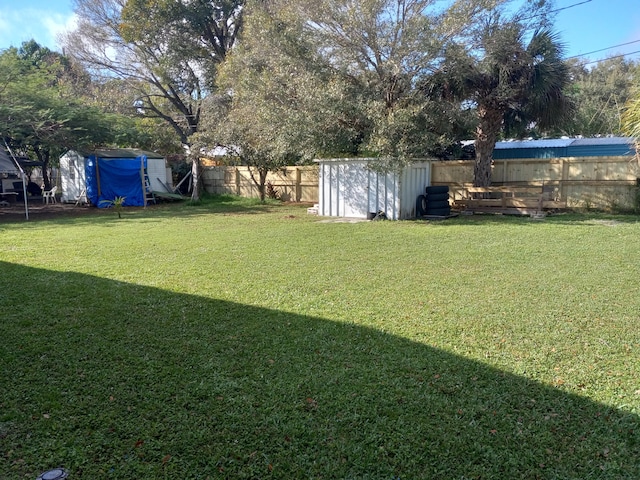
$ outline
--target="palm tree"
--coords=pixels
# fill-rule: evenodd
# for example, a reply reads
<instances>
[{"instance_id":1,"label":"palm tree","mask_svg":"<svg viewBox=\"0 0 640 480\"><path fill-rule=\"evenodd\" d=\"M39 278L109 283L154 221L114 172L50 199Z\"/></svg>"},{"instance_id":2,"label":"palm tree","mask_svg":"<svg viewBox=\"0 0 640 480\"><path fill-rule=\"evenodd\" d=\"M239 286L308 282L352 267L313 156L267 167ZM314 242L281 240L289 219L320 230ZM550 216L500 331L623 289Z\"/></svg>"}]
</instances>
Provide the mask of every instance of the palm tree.
<instances>
[{"instance_id":1,"label":"palm tree","mask_svg":"<svg viewBox=\"0 0 640 480\"><path fill-rule=\"evenodd\" d=\"M624 132L635 139L637 158L640 166L640 78L638 85L635 89L633 97L626 103L622 117L622 124Z\"/></svg>"},{"instance_id":2,"label":"palm tree","mask_svg":"<svg viewBox=\"0 0 640 480\"><path fill-rule=\"evenodd\" d=\"M533 127L543 131L561 122L572 109L572 104L563 91L570 83L569 69L562 58L562 47L556 35L548 30L534 31L529 42L525 44L526 29L517 20L504 24L488 24L478 36L476 48L453 45L447 49L442 67L433 79L432 92L470 102L475 108L477 119L475 134L476 157L473 182L475 186L489 186L491 182L491 166L494 147L501 132L517 136L521 136Z\"/></svg>"}]
</instances>

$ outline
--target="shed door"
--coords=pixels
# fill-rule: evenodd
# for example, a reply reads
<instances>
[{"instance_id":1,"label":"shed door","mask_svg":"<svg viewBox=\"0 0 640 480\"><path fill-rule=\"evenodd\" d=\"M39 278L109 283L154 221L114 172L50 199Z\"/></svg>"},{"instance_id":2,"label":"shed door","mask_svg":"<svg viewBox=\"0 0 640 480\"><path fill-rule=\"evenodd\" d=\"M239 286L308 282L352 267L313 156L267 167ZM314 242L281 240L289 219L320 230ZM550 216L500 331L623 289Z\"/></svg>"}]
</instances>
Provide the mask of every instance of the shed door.
<instances>
[{"instance_id":1,"label":"shed door","mask_svg":"<svg viewBox=\"0 0 640 480\"><path fill-rule=\"evenodd\" d=\"M320 170L320 183L321 189L319 195L321 215L360 218L366 218L368 213L385 212L388 218L398 219L399 203L398 193L399 183L396 175L392 173L386 174L373 171L367 168L367 161L347 161L345 162L331 162L321 163Z\"/></svg>"},{"instance_id":2,"label":"shed door","mask_svg":"<svg viewBox=\"0 0 640 480\"><path fill-rule=\"evenodd\" d=\"M343 197L343 210L340 216L358 218L366 218L369 210L369 193L368 176L369 172L365 168L365 164L358 162L342 164L343 170L343 179L341 187L341 193Z\"/></svg>"},{"instance_id":3,"label":"shed door","mask_svg":"<svg viewBox=\"0 0 640 480\"><path fill-rule=\"evenodd\" d=\"M166 168L164 159L151 159L147 158L147 174L148 174L152 190L154 191L165 192L167 189L161 183L166 181Z\"/></svg>"}]
</instances>

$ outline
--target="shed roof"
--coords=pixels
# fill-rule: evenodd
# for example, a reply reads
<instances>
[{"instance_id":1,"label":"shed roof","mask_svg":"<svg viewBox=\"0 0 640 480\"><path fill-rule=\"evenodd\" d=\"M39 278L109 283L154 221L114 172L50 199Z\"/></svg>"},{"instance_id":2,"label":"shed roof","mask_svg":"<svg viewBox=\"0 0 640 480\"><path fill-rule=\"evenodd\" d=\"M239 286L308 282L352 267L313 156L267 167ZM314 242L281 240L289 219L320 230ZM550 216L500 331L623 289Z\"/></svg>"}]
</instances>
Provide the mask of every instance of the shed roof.
<instances>
[{"instance_id":1,"label":"shed roof","mask_svg":"<svg viewBox=\"0 0 640 480\"><path fill-rule=\"evenodd\" d=\"M560 148L570 146L576 139L546 139L542 140L531 140L509 141L496 142L495 149L502 149L500 150L509 149L536 148Z\"/></svg>"},{"instance_id":2,"label":"shed roof","mask_svg":"<svg viewBox=\"0 0 640 480\"><path fill-rule=\"evenodd\" d=\"M94 152L98 157L103 158L136 158L143 155L149 158L155 158L159 159L164 157L163 155L153 152L130 148L116 148L112 149L98 149Z\"/></svg>"},{"instance_id":3,"label":"shed roof","mask_svg":"<svg viewBox=\"0 0 640 480\"><path fill-rule=\"evenodd\" d=\"M634 145L634 139L629 137L601 137L599 138L579 138L574 140L571 146L591 146L614 145Z\"/></svg>"},{"instance_id":4,"label":"shed roof","mask_svg":"<svg viewBox=\"0 0 640 480\"><path fill-rule=\"evenodd\" d=\"M125 158L136 158L144 155L148 158L155 159L161 159L165 157L159 153L133 148L104 148L91 151L81 150L76 150L77 153L84 157L88 157L95 154L100 158L120 159ZM73 150L67 153L73 152Z\"/></svg>"},{"instance_id":5,"label":"shed roof","mask_svg":"<svg viewBox=\"0 0 640 480\"><path fill-rule=\"evenodd\" d=\"M634 139L630 137L600 137L598 138L572 138L550 139L525 140L511 141L502 141L496 143L495 149L511 149L534 148L556 148L582 146L597 146L620 145L634 145Z\"/></svg>"}]
</instances>

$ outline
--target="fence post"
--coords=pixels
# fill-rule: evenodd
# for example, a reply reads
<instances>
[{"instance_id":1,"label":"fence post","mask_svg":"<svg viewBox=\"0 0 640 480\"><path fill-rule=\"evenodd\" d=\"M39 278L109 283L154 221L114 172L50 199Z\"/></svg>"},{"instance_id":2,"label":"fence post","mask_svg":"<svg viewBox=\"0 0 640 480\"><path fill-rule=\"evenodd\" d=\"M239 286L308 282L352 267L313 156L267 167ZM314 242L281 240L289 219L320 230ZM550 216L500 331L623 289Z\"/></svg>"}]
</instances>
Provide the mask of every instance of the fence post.
<instances>
[{"instance_id":1,"label":"fence post","mask_svg":"<svg viewBox=\"0 0 640 480\"><path fill-rule=\"evenodd\" d=\"M569 178L569 164L567 158L562 158L562 173L560 183L560 194L562 199L569 204L568 192L567 182Z\"/></svg>"}]
</instances>

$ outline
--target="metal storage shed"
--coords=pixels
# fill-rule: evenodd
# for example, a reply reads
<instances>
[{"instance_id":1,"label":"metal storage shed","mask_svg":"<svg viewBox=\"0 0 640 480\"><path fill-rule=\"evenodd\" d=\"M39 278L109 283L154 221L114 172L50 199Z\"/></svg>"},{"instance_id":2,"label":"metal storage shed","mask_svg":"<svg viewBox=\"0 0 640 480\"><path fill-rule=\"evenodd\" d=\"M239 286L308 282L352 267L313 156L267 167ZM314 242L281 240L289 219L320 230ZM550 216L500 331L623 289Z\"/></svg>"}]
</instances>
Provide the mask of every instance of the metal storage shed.
<instances>
[{"instance_id":1,"label":"metal storage shed","mask_svg":"<svg viewBox=\"0 0 640 480\"><path fill-rule=\"evenodd\" d=\"M425 187L430 184L431 163L427 160L416 161L396 171L387 172L372 168L379 159L323 159L317 161L319 165L319 201L318 214L324 216L358 218L367 218L381 211L385 213L386 217L393 220L415 218L416 198L425 192Z\"/></svg>"}]
</instances>

